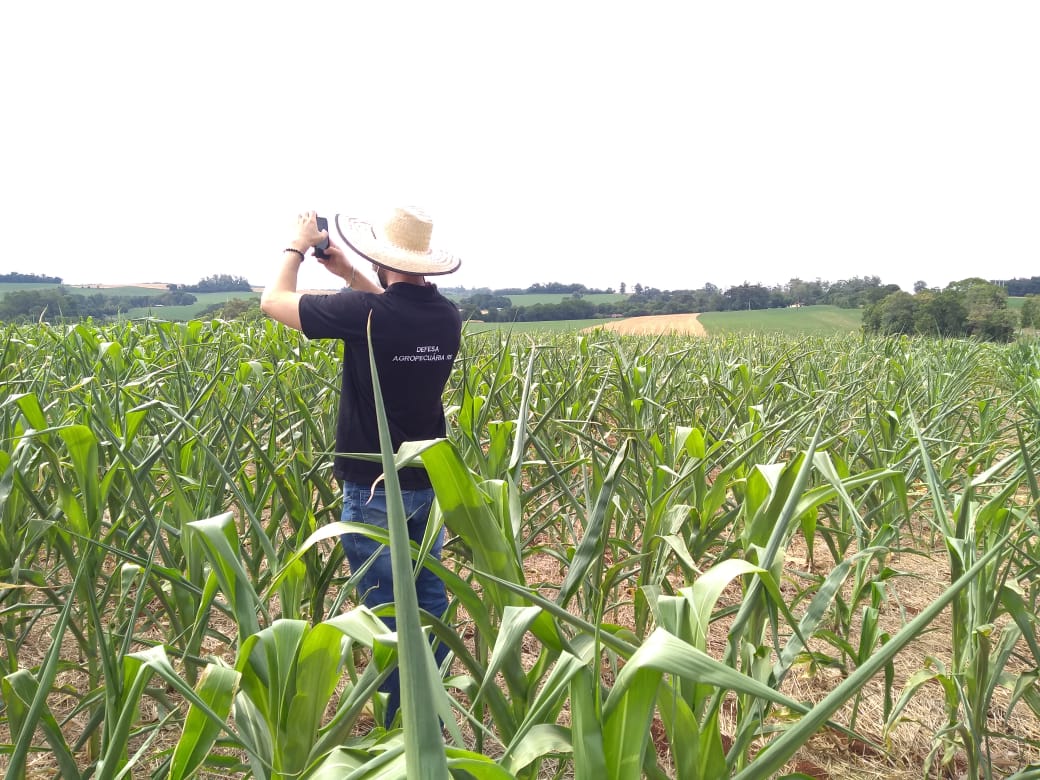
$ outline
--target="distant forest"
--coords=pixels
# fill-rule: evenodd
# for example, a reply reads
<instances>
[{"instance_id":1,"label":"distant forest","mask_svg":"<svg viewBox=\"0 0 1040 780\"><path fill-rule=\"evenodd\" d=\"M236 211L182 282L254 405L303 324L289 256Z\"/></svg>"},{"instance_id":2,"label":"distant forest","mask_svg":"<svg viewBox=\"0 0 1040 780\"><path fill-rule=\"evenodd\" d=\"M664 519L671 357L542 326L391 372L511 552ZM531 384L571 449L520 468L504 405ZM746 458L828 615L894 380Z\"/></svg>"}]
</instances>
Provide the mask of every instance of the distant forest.
<instances>
[{"instance_id":1,"label":"distant forest","mask_svg":"<svg viewBox=\"0 0 1040 780\"><path fill-rule=\"evenodd\" d=\"M249 281L244 277L225 274L217 274L203 278L195 285L167 284L167 289L171 291L198 292L220 292L251 291L252 287ZM12 272L0 275L0 283L13 284L46 284L61 285L63 281L62 277L41 275L29 273Z\"/></svg>"},{"instance_id":2,"label":"distant forest","mask_svg":"<svg viewBox=\"0 0 1040 780\"><path fill-rule=\"evenodd\" d=\"M194 292L236 292L241 291L252 292L252 287L249 281L244 277L225 274L217 274L204 278L194 285L167 284L169 291Z\"/></svg>"},{"instance_id":3,"label":"distant forest","mask_svg":"<svg viewBox=\"0 0 1040 780\"><path fill-rule=\"evenodd\" d=\"M940 337L972 337L987 341L1008 342L1012 340L1018 326L1034 328L1040 323L1040 295L1027 295L1019 314L1008 308L1006 287L977 278L971 278L949 284L944 290L919 289L912 295L900 290L866 306L863 313L863 330L868 333L887 335L918 335Z\"/></svg>"},{"instance_id":4,"label":"distant forest","mask_svg":"<svg viewBox=\"0 0 1040 780\"><path fill-rule=\"evenodd\" d=\"M636 284L622 301L595 303L583 299L586 295L611 294L616 290L589 288L579 284L536 284L524 289L517 288L454 290L465 318L492 322L541 321L765 309L818 305L832 305L844 308L867 308L902 290L897 284L882 285L880 277L868 276L833 282L818 280L808 282L794 277L786 284L769 287L746 283L725 289L709 284L697 290L661 290ZM985 283L1004 290L1009 295L1020 297L1040 293L1040 276L1029 279L997 280ZM515 307L510 296L549 293L570 295L558 303ZM927 292L938 295L940 290L920 281L914 285L914 295ZM621 284L619 292L627 294L626 284Z\"/></svg>"},{"instance_id":5,"label":"distant forest","mask_svg":"<svg viewBox=\"0 0 1040 780\"><path fill-rule=\"evenodd\" d=\"M581 319L742 310L753 310L827 304L848 308L857 308L871 304L900 289L897 285L882 285L878 277L856 278L836 282L791 280L788 284L771 287L746 283L723 290L711 284L696 290L662 290L636 284L624 299L612 302L594 303L584 299L586 295L615 292L612 288L604 290L586 288L582 285L540 284L525 289L476 290L457 296L465 318L500 322ZM558 303L514 306L510 294L561 293L571 295ZM627 293L623 284L619 292Z\"/></svg>"},{"instance_id":6,"label":"distant forest","mask_svg":"<svg viewBox=\"0 0 1040 780\"><path fill-rule=\"evenodd\" d=\"M137 296L109 295L99 291L86 295L70 292L70 288L60 285L55 287L10 291L0 299L0 321L15 322L50 322L91 318L105 320L125 315L131 308L173 305L190 305L198 300L193 294L179 291Z\"/></svg>"},{"instance_id":7,"label":"distant forest","mask_svg":"<svg viewBox=\"0 0 1040 780\"><path fill-rule=\"evenodd\" d=\"M662 290L635 284L630 291L622 283L618 290L590 288L582 284L541 283L525 288L441 288L459 302L464 318L494 322L524 322L780 308L795 306L833 305L845 308L863 308L869 312L868 329L884 332L909 332L908 319L895 317L896 307L890 300L885 309L877 306L895 293L910 297L895 284L884 285L876 275L833 282L792 278L788 283L771 287L747 283L723 289L709 283L697 290ZM0 321L26 321L88 318L105 319L124 315L128 310L144 306L192 304L196 300L191 292L251 292L251 284L243 277L224 274L210 275L194 285L169 284L166 294L142 296L113 296L98 292L85 296L62 285L62 278L17 272L0 274L0 283L15 284L56 285L48 288L10 291L0 299ZM1024 297L1040 294L1040 276L1028 278L982 282L1001 289L1002 296ZM567 296L557 303L516 306L510 295L551 294ZM914 285L913 295L922 303L929 293L933 299L964 282L953 283L944 292L921 281ZM586 300L586 296L619 293L625 296L619 300L603 303ZM999 323L1002 334L1007 328L1006 318ZM960 329L943 326L942 330L953 332ZM227 316L240 316L236 307ZM906 308L905 298L899 298L901 305ZM921 316L913 329L920 327Z\"/></svg>"},{"instance_id":8,"label":"distant forest","mask_svg":"<svg viewBox=\"0 0 1040 780\"><path fill-rule=\"evenodd\" d=\"M1005 288L1008 296L1013 297L1024 297L1030 295L1040 294L1040 277L1034 276L1027 279L1015 279L1004 281L996 281L993 283Z\"/></svg>"},{"instance_id":9,"label":"distant forest","mask_svg":"<svg viewBox=\"0 0 1040 780\"><path fill-rule=\"evenodd\" d=\"M47 276L35 274L29 274L13 272L12 273L0 274L0 283L35 284L56 284L60 285L63 281L61 277Z\"/></svg>"},{"instance_id":10,"label":"distant forest","mask_svg":"<svg viewBox=\"0 0 1040 780\"><path fill-rule=\"evenodd\" d=\"M168 291L160 294L129 295L111 295L100 291L83 295L63 285L61 278L19 273L0 274L0 283L17 284L51 284L56 286L9 291L0 300L0 321L16 322L54 321L89 318L104 320L123 316L132 309L148 307L192 305L199 299L192 292L252 292L252 288L246 278L224 274L217 274L202 279L195 285L168 284Z\"/></svg>"}]
</instances>

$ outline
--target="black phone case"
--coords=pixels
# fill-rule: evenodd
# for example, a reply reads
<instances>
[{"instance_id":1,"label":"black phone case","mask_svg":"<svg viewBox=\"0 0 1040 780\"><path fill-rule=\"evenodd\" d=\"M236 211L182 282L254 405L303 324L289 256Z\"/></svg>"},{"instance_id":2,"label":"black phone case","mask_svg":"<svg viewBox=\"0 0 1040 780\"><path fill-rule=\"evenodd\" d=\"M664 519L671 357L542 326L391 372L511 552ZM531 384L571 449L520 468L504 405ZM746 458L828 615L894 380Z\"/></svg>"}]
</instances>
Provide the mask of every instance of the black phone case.
<instances>
[{"instance_id":1,"label":"black phone case","mask_svg":"<svg viewBox=\"0 0 1040 780\"><path fill-rule=\"evenodd\" d=\"M329 256L323 251L329 247L329 240L327 236L323 241L314 247L313 251L315 258L324 259ZM316 217L317 228L320 230L328 231L328 221L326 218Z\"/></svg>"}]
</instances>

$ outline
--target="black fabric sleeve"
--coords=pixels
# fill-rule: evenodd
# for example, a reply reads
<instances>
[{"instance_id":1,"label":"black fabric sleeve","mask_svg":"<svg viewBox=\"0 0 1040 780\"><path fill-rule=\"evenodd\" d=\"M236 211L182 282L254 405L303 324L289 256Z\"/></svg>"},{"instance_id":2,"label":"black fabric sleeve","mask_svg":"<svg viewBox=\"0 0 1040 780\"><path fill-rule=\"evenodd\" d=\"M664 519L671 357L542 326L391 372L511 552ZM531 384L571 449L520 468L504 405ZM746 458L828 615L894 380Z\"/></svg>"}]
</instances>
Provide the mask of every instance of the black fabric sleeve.
<instances>
[{"instance_id":1,"label":"black fabric sleeve","mask_svg":"<svg viewBox=\"0 0 1040 780\"><path fill-rule=\"evenodd\" d=\"M311 339L334 338L354 341L366 338L367 319L371 308L367 300L367 293L355 291L345 291L329 295L305 294L300 298L299 309L302 333Z\"/></svg>"}]
</instances>

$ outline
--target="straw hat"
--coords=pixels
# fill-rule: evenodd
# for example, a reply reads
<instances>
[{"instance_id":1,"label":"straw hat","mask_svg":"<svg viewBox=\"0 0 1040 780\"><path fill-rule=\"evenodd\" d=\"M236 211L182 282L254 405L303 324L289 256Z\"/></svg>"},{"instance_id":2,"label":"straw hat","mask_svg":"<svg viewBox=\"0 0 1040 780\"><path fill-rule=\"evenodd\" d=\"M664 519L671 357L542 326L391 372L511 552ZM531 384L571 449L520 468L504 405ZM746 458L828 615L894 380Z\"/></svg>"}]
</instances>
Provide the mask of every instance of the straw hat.
<instances>
[{"instance_id":1,"label":"straw hat","mask_svg":"<svg viewBox=\"0 0 1040 780\"><path fill-rule=\"evenodd\" d=\"M335 216L336 227L344 242L357 254L382 267L407 274L426 275L448 274L457 270L461 263L461 259L445 251L431 248L430 243L433 226L432 220L423 210L412 207L396 207L381 226L358 219L339 214Z\"/></svg>"}]
</instances>

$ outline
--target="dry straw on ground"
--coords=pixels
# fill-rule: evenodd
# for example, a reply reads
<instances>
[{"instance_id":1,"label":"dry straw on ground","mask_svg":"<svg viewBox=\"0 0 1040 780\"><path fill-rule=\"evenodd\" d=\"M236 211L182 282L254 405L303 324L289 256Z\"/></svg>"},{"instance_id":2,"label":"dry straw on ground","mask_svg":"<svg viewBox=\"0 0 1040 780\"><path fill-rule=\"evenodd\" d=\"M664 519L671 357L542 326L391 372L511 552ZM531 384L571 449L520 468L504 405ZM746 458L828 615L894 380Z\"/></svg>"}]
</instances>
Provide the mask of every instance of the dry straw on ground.
<instances>
[{"instance_id":1,"label":"dry straw on ground","mask_svg":"<svg viewBox=\"0 0 1040 780\"><path fill-rule=\"evenodd\" d=\"M655 315L626 318L596 326L587 330L593 330L599 328L629 335L678 334L682 335L705 336L706 332L703 326L698 320L699 314L686 314Z\"/></svg>"}]
</instances>

